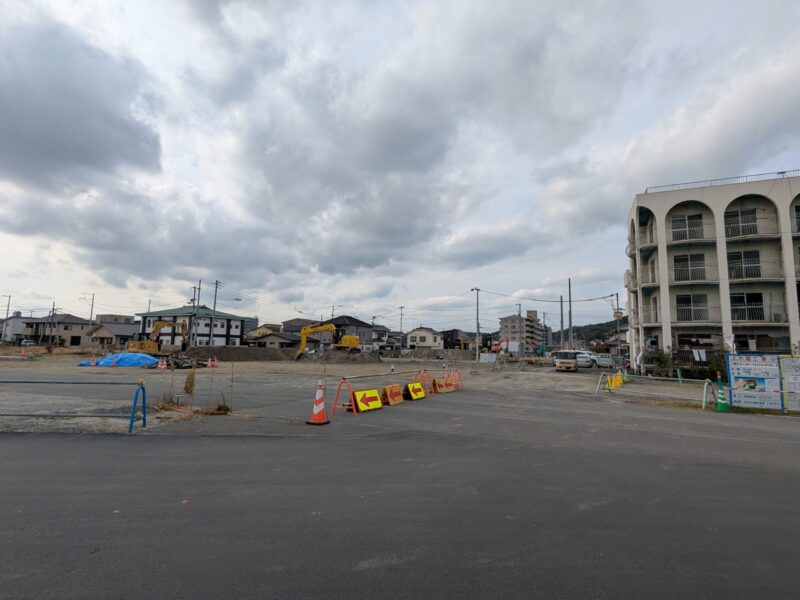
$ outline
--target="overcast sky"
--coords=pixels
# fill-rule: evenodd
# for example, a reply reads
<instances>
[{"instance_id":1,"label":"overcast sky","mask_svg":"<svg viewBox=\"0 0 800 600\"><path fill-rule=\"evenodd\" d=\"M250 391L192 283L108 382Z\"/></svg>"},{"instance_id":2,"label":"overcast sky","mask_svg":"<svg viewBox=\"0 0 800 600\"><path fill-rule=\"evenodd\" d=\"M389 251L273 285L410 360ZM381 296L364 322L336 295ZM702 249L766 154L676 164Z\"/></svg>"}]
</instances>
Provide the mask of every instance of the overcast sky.
<instances>
[{"instance_id":1,"label":"overcast sky","mask_svg":"<svg viewBox=\"0 0 800 600\"><path fill-rule=\"evenodd\" d=\"M12 309L41 311L52 303L65 312L89 316L85 293L96 293L95 312L131 312L180 305L192 297L191 286L202 278L202 302L211 305L214 279L222 281L217 308L272 321L345 313L399 328L399 305L407 306L403 324L474 330L474 287L509 296L481 293L482 330L497 329L497 316L531 308L547 313L547 324L557 324L558 305L528 300L566 297L569 275L576 299L623 292L627 213L635 195L649 185L800 168L800 44L798 2L538 2L530 0L493 2L146 1L0 2L0 294L12 294ZM611 319L610 305L601 301L576 305L576 324Z\"/></svg>"}]
</instances>

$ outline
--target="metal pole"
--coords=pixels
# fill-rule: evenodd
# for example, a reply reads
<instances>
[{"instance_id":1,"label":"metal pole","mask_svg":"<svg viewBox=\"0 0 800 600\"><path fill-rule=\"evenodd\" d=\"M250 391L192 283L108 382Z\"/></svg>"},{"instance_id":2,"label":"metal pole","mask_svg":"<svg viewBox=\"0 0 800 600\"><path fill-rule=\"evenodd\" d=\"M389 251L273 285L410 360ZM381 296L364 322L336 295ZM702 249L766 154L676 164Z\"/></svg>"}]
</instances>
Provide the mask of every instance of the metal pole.
<instances>
[{"instance_id":1,"label":"metal pole","mask_svg":"<svg viewBox=\"0 0 800 600\"><path fill-rule=\"evenodd\" d=\"M400 311L400 332L402 336L403 330L403 312L405 307L403 306L401 306L399 307Z\"/></svg>"},{"instance_id":2,"label":"metal pole","mask_svg":"<svg viewBox=\"0 0 800 600\"><path fill-rule=\"evenodd\" d=\"M616 296L616 316L615 314L616 319L617 339L618 352L617 357L621 360L622 357L621 352L620 324L619 295L617 291Z\"/></svg>"},{"instance_id":3,"label":"metal pole","mask_svg":"<svg viewBox=\"0 0 800 600\"><path fill-rule=\"evenodd\" d=\"M476 363L479 362L480 356L481 337L480 336L479 313L479 288L476 287L471 290L476 292L476 359L475 357Z\"/></svg>"},{"instance_id":4,"label":"metal pole","mask_svg":"<svg viewBox=\"0 0 800 600\"><path fill-rule=\"evenodd\" d=\"M572 311L571 288L571 277L568 280L568 316L569 338L569 348L570 350L574 349L573 341L572 318Z\"/></svg>"},{"instance_id":5,"label":"metal pole","mask_svg":"<svg viewBox=\"0 0 800 600\"><path fill-rule=\"evenodd\" d=\"M216 279L214 283L215 287L214 290L213 309L215 312L216 308L217 299L218 287L221 282L217 280Z\"/></svg>"},{"instance_id":6,"label":"metal pole","mask_svg":"<svg viewBox=\"0 0 800 600\"><path fill-rule=\"evenodd\" d=\"M93 308L95 297L95 293L92 293L92 296L90 308L90 316L89 321L90 319L90 325L94 324L93 323Z\"/></svg>"},{"instance_id":7,"label":"metal pole","mask_svg":"<svg viewBox=\"0 0 800 600\"><path fill-rule=\"evenodd\" d=\"M3 323L2 334L0 337L0 342L4 342L6 333L7 323L9 317L10 307L11 295L3 295L8 297L7 307L5 319Z\"/></svg>"},{"instance_id":8,"label":"metal pole","mask_svg":"<svg viewBox=\"0 0 800 600\"><path fill-rule=\"evenodd\" d=\"M563 294L560 298L560 328L559 337L560 349L563 350L564 348L564 321L563 298Z\"/></svg>"}]
</instances>

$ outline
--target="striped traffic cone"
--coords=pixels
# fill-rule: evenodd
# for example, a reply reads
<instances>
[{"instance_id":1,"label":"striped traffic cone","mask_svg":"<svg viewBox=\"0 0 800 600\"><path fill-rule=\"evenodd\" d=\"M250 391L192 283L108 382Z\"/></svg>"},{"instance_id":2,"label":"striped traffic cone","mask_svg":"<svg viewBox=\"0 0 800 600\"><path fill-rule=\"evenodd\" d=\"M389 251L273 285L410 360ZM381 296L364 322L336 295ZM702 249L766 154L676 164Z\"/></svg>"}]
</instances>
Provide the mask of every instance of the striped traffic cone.
<instances>
[{"instance_id":1,"label":"striped traffic cone","mask_svg":"<svg viewBox=\"0 0 800 600\"><path fill-rule=\"evenodd\" d=\"M306 423L312 425L325 425L331 422L327 419L325 408L324 391L322 382L318 382L314 404L311 417Z\"/></svg>"}]
</instances>

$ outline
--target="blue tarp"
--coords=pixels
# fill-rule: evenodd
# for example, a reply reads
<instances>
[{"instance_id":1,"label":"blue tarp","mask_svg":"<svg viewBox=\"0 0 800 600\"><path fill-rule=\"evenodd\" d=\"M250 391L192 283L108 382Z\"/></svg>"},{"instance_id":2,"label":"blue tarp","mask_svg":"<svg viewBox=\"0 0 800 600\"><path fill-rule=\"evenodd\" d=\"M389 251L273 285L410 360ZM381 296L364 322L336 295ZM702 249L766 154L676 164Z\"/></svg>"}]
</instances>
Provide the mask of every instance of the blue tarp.
<instances>
[{"instance_id":1,"label":"blue tarp","mask_svg":"<svg viewBox=\"0 0 800 600\"><path fill-rule=\"evenodd\" d=\"M119 353L106 356L96 361L96 366L107 367L111 367L113 360L117 367L144 367L158 362L158 360L150 355L142 353ZM90 366L90 361L86 360L78 364L78 366Z\"/></svg>"}]
</instances>

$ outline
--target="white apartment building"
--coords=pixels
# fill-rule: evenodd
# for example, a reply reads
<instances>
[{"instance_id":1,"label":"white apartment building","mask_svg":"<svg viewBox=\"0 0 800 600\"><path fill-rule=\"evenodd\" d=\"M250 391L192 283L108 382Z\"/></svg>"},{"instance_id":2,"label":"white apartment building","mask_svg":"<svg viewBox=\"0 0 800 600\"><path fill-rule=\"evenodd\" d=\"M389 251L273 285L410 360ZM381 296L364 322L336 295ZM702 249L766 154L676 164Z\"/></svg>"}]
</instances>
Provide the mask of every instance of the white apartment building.
<instances>
[{"instance_id":1,"label":"white apartment building","mask_svg":"<svg viewBox=\"0 0 800 600\"><path fill-rule=\"evenodd\" d=\"M501 343L507 343L506 348L512 352L532 352L544 343L544 327L539 320L537 310L528 310L525 317L519 314L499 318L500 325L499 334Z\"/></svg>"},{"instance_id":2,"label":"white apartment building","mask_svg":"<svg viewBox=\"0 0 800 600\"><path fill-rule=\"evenodd\" d=\"M797 283L800 277L800 171L792 171L655 187L637 195L629 214L627 254L631 265L625 276L628 299L631 356L636 357L642 348L689 352L696 350L755 352L797 352L800 336Z\"/></svg>"}]
</instances>

